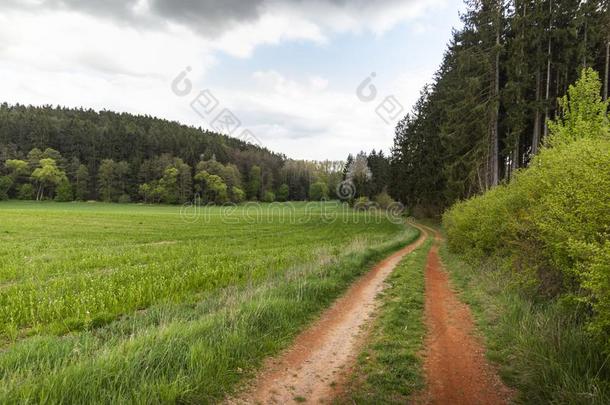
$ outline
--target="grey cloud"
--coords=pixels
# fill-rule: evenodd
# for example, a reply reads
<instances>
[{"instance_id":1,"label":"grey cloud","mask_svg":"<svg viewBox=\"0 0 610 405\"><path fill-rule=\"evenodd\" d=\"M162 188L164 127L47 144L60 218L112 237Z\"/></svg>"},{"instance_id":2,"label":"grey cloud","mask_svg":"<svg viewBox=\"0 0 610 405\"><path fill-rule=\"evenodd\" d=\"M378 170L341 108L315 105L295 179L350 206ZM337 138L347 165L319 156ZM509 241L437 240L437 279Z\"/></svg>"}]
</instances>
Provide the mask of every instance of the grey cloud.
<instances>
[{"instance_id":1,"label":"grey cloud","mask_svg":"<svg viewBox=\"0 0 610 405\"><path fill-rule=\"evenodd\" d=\"M367 7L383 7L401 0L378 0L374 2L367 0L321 0L314 2L302 0L147 0L148 12L139 14L135 10L139 0L50 0L29 1L17 0L5 0L0 2L0 12L4 9L28 9L34 12L45 9L70 10L104 18L108 18L119 24L127 23L142 28L157 29L169 22L184 25L207 37L214 37L220 35L226 30L239 23L252 21L256 21L265 10L271 10L276 6L324 10L326 4L347 8L361 9ZM414 2L419 0L402 0ZM323 13L328 11L319 11Z\"/></svg>"},{"instance_id":2,"label":"grey cloud","mask_svg":"<svg viewBox=\"0 0 610 405\"><path fill-rule=\"evenodd\" d=\"M226 0L222 1L206 0L186 0L178 2L170 0L150 0L150 7L153 14L162 18L187 25L197 31L205 34L208 36L215 36L221 33L226 27L240 22L249 21L255 21L259 16L265 2L264 0L251 0L247 1L239 0Z\"/></svg>"}]
</instances>

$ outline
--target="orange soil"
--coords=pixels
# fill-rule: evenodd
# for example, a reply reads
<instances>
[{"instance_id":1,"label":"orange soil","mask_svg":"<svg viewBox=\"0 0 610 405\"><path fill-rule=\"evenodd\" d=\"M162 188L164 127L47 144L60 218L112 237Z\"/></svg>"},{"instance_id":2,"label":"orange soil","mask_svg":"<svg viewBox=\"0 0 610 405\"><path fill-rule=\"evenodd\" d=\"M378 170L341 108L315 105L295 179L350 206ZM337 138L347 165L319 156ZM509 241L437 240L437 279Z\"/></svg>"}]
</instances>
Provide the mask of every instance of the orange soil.
<instances>
[{"instance_id":1,"label":"orange soil","mask_svg":"<svg viewBox=\"0 0 610 405\"><path fill-rule=\"evenodd\" d=\"M473 334L475 330L472 316L469 307L460 301L450 286L447 275L443 270L438 254L438 245L439 235L436 234L437 241L429 253L425 278L426 298L425 309L427 332L424 367L427 383L427 390L418 395L416 402L435 404L450 404L454 405L467 404L504 404L510 402L511 392L501 381L494 369L486 360L483 346Z\"/></svg>"}]
</instances>

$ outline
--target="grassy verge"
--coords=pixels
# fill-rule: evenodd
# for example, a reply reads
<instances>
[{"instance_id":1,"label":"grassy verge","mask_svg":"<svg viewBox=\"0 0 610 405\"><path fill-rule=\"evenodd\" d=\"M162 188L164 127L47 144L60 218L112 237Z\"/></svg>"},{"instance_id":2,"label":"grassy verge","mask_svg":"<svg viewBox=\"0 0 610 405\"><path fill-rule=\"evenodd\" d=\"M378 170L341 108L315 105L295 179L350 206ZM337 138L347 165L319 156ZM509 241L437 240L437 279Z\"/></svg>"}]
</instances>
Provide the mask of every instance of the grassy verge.
<instances>
[{"instance_id":1,"label":"grassy verge","mask_svg":"<svg viewBox=\"0 0 610 405\"><path fill-rule=\"evenodd\" d=\"M489 359L500 365L501 378L519 391L517 402L532 404L552 403L559 404L610 404L610 360L602 353L602 348L591 339L582 320L577 317L559 301L543 303L534 303L522 296L511 283L510 276L490 266L484 268L468 264L452 253L443 244L440 254L455 286L463 292L462 297L472 308L479 328L485 336Z\"/></svg>"},{"instance_id":2,"label":"grassy verge","mask_svg":"<svg viewBox=\"0 0 610 405\"><path fill-rule=\"evenodd\" d=\"M295 335L346 289L355 278L368 270L371 264L417 238L418 231L411 229L397 239L373 248L356 245L348 249L338 258L332 258L327 262L296 267L256 285L228 288L201 300L155 305L93 330L74 332L64 336L42 335L20 340L0 354L0 403L143 403L210 403L218 401L246 377L252 375L265 357L276 353L287 346Z\"/></svg>"},{"instance_id":3,"label":"grassy verge","mask_svg":"<svg viewBox=\"0 0 610 405\"><path fill-rule=\"evenodd\" d=\"M432 243L430 238L422 247L405 257L388 279L389 286L382 295L382 303L378 317L373 326L369 341L361 354L353 376L345 396L340 402L364 404L379 404L406 403L411 394L423 388L424 381L419 353L422 349L425 334L424 315L424 295L425 283L424 274L427 255Z\"/></svg>"}]
</instances>

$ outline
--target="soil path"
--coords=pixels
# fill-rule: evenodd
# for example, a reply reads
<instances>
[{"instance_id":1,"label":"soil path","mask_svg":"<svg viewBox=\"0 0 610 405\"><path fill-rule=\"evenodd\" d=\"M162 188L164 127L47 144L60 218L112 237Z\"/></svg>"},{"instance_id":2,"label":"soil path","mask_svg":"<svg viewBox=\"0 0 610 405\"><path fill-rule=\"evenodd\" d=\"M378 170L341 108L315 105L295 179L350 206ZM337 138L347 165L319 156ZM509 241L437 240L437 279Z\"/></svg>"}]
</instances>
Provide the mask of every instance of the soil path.
<instances>
[{"instance_id":1,"label":"soil path","mask_svg":"<svg viewBox=\"0 0 610 405\"><path fill-rule=\"evenodd\" d=\"M436 242L429 252L426 270L425 287L426 291L425 312L428 334L426 338L424 367L427 383L427 390L419 394L415 402L433 404L471 405L478 404L504 404L510 402L511 392L501 381L493 367L486 360L483 346L473 334L475 328L469 307L460 301L450 285L447 275L443 269L438 253L440 237L434 230Z\"/></svg>"},{"instance_id":2,"label":"soil path","mask_svg":"<svg viewBox=\"0 0 610 405\"><path fill-rule=\"evenodd\" d=\"M423 244L427 236L427 232L423 230L418 240L385 259L353 284L341 298L325 311L317 322L298 336L292 346L284 353L267 361L262 371L248 390L238 397L227 400L228 404L281 404L306 402L319 403L329 402L342 392L342 387L356 359L364 339L363 327L368 323L376 308L376 297L384 286L384 281L404 256Z\"/></svg>"}]
</instances>

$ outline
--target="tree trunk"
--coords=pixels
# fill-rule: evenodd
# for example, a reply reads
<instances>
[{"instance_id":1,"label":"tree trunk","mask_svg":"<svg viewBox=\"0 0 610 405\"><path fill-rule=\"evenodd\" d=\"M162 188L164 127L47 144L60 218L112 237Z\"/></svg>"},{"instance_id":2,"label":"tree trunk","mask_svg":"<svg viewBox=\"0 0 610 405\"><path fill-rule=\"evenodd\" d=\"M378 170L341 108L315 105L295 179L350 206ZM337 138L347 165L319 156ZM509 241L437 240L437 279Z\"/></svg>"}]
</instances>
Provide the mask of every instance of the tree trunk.
<instances>
[{"instance_id":1,"label":"tree trunk","mask_svg":"<svg viewBox=\"0 0 610 405\"><path fill-rule=\"evenodd\" d=\"M511 173L518 169L520 165L519 158L520 153L519 152L519 147L520 145L519 138L518 136L515 140L515 144L513 148L513 151L511 165Z\"/></svg>"},{"instance_id":2,"label":"tree trunk","mask_svg":"<svg viewBox=\"0 0 610 405\"><path fill-rule=\"evenodd\" d=\"M534 128L533 132L531 152L533 155L537 154L540 141L540 112L539 108L540 96L540 80L541 82L540 68L538 68L536 74L536 104L535 109Z\"/></svg>"},{"instance_id":3,"label":"tree trunk","mask_svg":"<svg viewBox=\"0 0 610 405\"><path fill-rule=\"evenodd\" d=\"M498 185L499 179L499 164L498 160L499 150L498 127L499 103L499 74L500 26L500 9L498 5L496 24L495 52L494 71L494 79L492 97L492 101L493 105L491 114L490 131L490 184L492 187Z\"/></svg>"},{"instance_id":4,"label":"tree trunk","mask_svg":"<svg viewBox=\"0 0 610 405\"><path fill-rule=\"evenodd\" d=\"M608 68L610 65L610 38L608 38L608 42L606 42L606 74L603 76L605 77L604 82L604 101L608 100Z\"/></svg>"},{"instance_id":5,"label":"tree trunk","mask_svg":"<svg viewBox=\"0 0 610 405\"><path fill-rule=\"evenodd\" d=\"M552 20L552 0L549 3L549 29L548 36L547 59L547 64L546 85L545 102L544 113L543 134L543 138L546 138L548 131L548 127L547 122L549 119L549 108L550 94L551 72L551 42Z\"/></svg>"},{"instance_id":6,"label":"tree trunk","mask_svg":"<svg viewBox=\"0 0 610 405\"><path fill-rule=\"evenodd\" d=\"M587 15L585 15L584 34L584 39L583 64L583 68L587 68L587 50L588 32Z\"/></svg>"}]
</instances>

